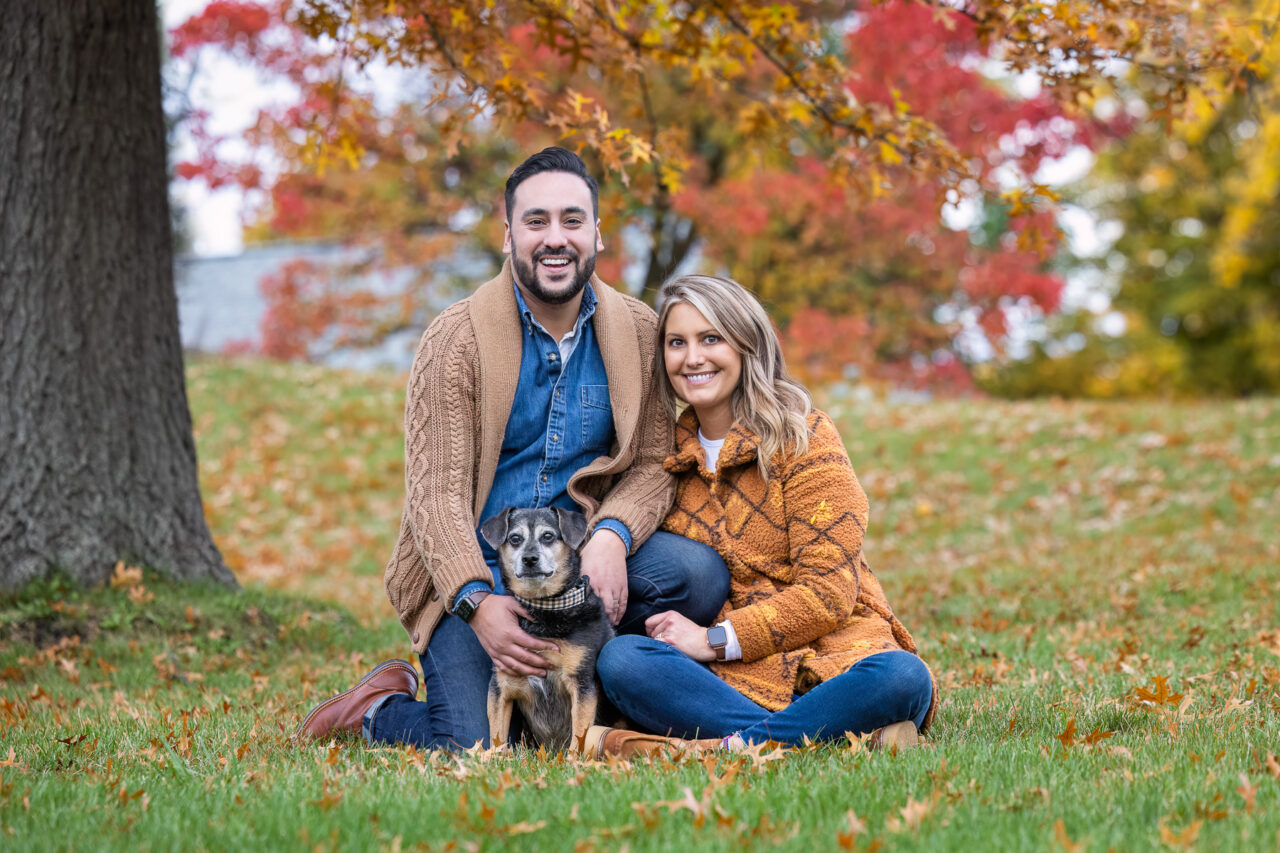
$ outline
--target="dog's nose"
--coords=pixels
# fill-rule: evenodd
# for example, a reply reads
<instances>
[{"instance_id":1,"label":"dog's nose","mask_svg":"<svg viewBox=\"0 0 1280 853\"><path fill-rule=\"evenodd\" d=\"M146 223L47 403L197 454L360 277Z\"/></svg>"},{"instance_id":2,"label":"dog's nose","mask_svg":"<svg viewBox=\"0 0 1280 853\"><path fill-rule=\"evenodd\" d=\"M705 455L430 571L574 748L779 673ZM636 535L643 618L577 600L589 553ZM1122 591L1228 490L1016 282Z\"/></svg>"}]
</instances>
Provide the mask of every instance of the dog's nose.
<instances>
[{"instance_id":1,"label":"dog's nose","mask_svg":"<svg viewBox=\"0 0 1280 853\"><path fill-rule=\"evenodd\" d=\"M526 555L522 557L522 561L525 567L529 568L533 568L537 566L540 558L536 555Z\"/></svg>"}]
</instances>

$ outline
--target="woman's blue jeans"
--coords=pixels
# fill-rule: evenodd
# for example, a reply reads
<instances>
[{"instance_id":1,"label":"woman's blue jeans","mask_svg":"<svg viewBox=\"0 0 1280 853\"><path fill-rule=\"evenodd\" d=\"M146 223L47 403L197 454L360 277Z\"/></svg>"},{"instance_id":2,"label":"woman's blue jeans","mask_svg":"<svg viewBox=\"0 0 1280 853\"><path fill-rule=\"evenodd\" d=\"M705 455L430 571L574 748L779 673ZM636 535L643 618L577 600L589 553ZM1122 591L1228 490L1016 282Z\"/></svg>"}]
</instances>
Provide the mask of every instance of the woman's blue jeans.
<instances>
[{"instance_id":1,"label":"woman's blue jeans","mask_svg":"<svg viewBox=\"0 0 1280 853\"><path fill-rule=\"evenodd\" d=\"M726 737L736 733L750 744L772 740L787 745L801 745L806 737L812 741L840 739L848 732L861 735L892 723L911 720L920 728L930 705L933 689L928 669L916 655L905 651L878 652L861 660L844 673L795 698L789 706L775 713L753 702L714 674L708 665L695 661L666 643L643 636L620 636L607 644L596 665L607 695L627 719L650 732L684 738Z\"/></svg>"},{"instance_id":2,"label":"woman's blue jeans","mask_svg":"<svg viewBox=\"0 0 1280 853\"><path fill-rule=\"evenodd\" d=\"M365 736L370 743L406 744L421 748L470 748L480 741L488 745L487 694L493 664L469 625L454 615L446 614L434 631L420 660L424 676L425 702L394 694L366 717ZM618 629L619 633L643 632L645 619L659 612L677 610L699 624L710 624L723 605L729 592L729 572L715 549L674 534L658 530L628 560L628 605Z\"/></svg>"}]
</instances>

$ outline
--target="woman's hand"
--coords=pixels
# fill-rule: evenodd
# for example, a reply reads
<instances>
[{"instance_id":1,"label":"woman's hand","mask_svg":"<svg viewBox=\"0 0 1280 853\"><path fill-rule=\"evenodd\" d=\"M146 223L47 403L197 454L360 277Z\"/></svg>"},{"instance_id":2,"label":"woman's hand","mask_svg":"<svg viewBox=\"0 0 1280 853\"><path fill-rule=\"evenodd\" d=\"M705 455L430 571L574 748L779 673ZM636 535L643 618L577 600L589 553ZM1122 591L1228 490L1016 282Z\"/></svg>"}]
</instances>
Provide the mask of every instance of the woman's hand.
<instances>
[{"instance_id":1,"label":"woman's hand","mask_svg":"<svg viewBox=\"0 0 1280 853\"><path fill-rule=\"evenodd\" d=\"M666 611L647 618L645 625L648 636L667 643L695 660L706 663L716 660L716 654L707 642L707 629L696 624L676 611Z\"/></svg>"}]
</instances>

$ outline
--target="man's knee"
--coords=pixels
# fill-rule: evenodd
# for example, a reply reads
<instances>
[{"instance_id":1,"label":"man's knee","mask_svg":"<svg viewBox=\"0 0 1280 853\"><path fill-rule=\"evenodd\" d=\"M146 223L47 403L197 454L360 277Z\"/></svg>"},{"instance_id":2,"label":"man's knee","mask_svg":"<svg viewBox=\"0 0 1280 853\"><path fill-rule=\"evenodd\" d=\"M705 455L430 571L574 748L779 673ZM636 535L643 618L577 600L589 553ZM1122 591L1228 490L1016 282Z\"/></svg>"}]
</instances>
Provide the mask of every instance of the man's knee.
<instances>
[{"instance_id":1,"label":"man's knee","mask_svg":"<svg viewBox=\"0 0 1280 853\"><path fill-rule=\"evenodd\" d=\"M610 683L620 683L636 678L645 663L645 646L655 642L645 636L632 634L617 636L605 645L598 656L596 665L597 673L607 688Z\"/></svg>"},{"instance_id":2,"label":"man's knee","mask_svg":"<svg viewBox=\"0 0 1280 853\"><path fill-rule=\"evenodd\" d=\"M722 557L713 548L690 540L692 548L688 549L686 582L691 590L701 598L718 600L717 608L727 599L730 586L728 569Z\"/></svg>"}]
</instances>

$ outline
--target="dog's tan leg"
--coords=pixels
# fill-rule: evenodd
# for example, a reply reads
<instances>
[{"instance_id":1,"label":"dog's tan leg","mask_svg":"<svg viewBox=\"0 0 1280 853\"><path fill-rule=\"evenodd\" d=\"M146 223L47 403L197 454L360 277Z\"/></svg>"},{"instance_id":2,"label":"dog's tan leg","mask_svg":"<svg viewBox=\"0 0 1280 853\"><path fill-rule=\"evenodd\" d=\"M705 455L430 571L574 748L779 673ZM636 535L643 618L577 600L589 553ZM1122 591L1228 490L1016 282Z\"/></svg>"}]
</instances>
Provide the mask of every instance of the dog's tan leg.
<instances>
[{"instance_id":1,"label":"dog's tan leg","mask_svg":"<svg viewBox=\"0 0 1280 853\"><path fill-rule=\"evenodd\" d=\"M576 690L572 698L571 717L573 733L572 745L579 753L583 752L588 729L595 724L598 701L598 694L593 690L588 693Z\"/></svg>"},{"instance_id":2,"label":"dog's tan leg","mask_svg":"<svg viewBox=\"0 0 1280 853\"><path fill-rule=\"evenodd\" d=\"M505 746L509 735L514 699L493 682L490 688L488 696L487 710L490 732L490 746L494 748Z\"/></svg>"}]
</instances>

